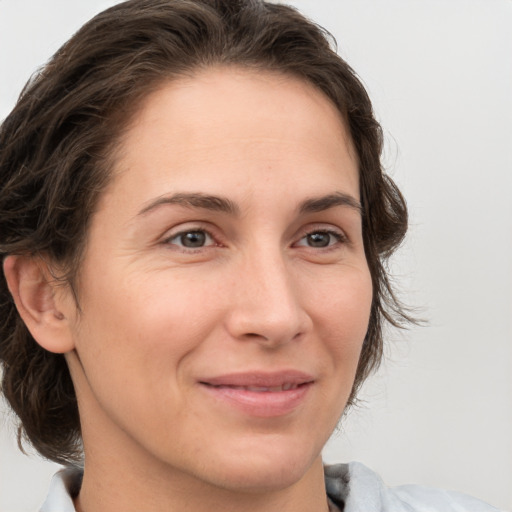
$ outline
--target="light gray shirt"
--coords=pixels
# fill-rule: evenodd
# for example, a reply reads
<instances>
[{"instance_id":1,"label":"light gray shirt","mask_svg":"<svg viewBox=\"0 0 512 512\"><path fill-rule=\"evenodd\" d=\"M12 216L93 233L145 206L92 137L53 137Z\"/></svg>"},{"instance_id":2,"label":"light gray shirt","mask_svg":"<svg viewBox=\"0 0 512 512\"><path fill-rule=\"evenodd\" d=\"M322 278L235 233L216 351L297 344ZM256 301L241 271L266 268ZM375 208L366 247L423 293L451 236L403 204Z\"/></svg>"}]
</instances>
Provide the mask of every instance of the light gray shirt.
<instances>
[{"instance_id":1,"label":"light gray shirt","mask_svg":"<svg viewBox=\"0 0 512 512\"><path fill-rule=\"evenodd\" d=\"M500 512L499 510L475 498L459 493L424 487L416 485L406 485L392 488L388 488L377 474L362 464L355 462L347 464L340 464L325 467L326 483L326 488L331 508L333 504L341 511L347 512ZM52 480L48 496L39 512L75 512L72 496L76 496L81 485L82 474L79 469L69 468L58 472Z\"/></svg>"}]
</instances>

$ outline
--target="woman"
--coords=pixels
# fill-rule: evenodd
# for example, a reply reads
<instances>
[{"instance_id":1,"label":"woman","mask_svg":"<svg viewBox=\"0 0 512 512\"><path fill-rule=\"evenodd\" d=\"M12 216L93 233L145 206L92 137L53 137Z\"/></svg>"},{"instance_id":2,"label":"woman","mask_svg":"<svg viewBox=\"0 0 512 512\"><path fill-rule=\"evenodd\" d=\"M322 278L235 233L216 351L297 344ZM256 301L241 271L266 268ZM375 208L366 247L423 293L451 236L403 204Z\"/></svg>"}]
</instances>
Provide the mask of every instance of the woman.
<instances>
[{"instance_id":1,"label":"woman","mask_svg":"<svg viewBox=\"0 0 512 512\"><path fill-rule=\"evenodd\" d=\"M365 378L378 366L382 353L382 322L399 325L408 318L393 295L383 264L404 237L407 221L406 206L394 183L380 170L381 132L364 89L347 64L332 51L322 31L288 7L259 2L131 0L106 11L81 28L28 87L1 129L0 248L3 258L1 357L4 365L3 392L21 421L24 434L44 457L75 467L57 475L42 511L177 510L450 510L494 510L472 498L419 488L386 489L375 474L358 464L323 469L320 451Z\"/></svg>"}]
</instances>

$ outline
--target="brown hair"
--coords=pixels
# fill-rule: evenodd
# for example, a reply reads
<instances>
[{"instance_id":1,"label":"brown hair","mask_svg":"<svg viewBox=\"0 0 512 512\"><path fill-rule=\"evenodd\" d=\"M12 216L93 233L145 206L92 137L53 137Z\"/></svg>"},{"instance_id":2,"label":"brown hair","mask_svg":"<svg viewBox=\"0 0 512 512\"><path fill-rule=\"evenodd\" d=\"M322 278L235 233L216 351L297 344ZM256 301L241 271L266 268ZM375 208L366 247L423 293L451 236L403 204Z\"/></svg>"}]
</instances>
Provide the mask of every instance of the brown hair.
<instances>
[{"instance_id":1,"label":"brown hair","mask_svg":"<svg viewBox=\"0 0 512 512\"><path fill-rule=\"evenodd\" d=\"M348 125L359 160L364 244L373 283L373 300L370 320L349 404L353 401L362 382L380 363L383 350L382 332L383 320L399 326L407 317L393 293L384 263L406 235L407 212L401 193L381 168L382 133L365 90L355 74L330 45L331 36L290 7L253 0L130 0L102 12L81 28L28 83L14 109L0 128L0 258L10 254L39 255L68 269L67 282L73 287L92 211L110 176L109 164L118 138L143 97L164 81L196 72L199 68L221 64L272 70L294 76L315 85L335 104ZM63 355L47 352L36 343L19 316L2 274L0 281L0 359L3 365L2 391L20 420L20 434L27 438L43 456L62 464L81 459L80 421L73 385Z\"/></svg>"}]
</instances>

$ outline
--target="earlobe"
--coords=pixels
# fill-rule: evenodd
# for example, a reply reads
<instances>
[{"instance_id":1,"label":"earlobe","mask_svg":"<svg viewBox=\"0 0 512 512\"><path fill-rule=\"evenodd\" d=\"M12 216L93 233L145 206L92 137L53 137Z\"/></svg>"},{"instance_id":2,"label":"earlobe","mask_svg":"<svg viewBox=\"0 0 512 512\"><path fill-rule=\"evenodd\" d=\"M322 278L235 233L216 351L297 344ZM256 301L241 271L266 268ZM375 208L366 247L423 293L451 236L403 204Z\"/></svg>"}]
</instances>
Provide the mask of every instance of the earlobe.
<instances>
[{"instance_id":1,"label":"earlobe","mask_svg":"<svg viewBox=\"0 0 512 512\"><path fill-rule=\"evenodd\" d=\"M39 257L15 255L8 255L3 262L4 273L8 286L20 315L36 342L48 351L56 353L65 353L74 349L73 337L70 327L70 319L66 314L61 284L58 284L52 276L47 264ZM60 287L59 294L56 287Z\"/></svg>"}]
</instances>

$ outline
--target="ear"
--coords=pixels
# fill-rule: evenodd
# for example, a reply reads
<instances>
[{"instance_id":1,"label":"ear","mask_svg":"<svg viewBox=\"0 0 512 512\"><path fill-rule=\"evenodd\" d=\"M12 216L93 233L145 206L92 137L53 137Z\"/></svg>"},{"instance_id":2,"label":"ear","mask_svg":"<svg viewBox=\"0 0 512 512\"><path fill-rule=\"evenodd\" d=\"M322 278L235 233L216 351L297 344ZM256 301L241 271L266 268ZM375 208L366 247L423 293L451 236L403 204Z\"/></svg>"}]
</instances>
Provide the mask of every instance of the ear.
<instances>
[{"instance_id":1,"label":"ear","mask_svg":"<svg viewBox=\"0 0 512 512\"><path fill-rule=\"evenodd\" d=\"M76 313L76 308L69 289L54 279L48 266L40 257L10 255L5 258L3 265L4 273L9 288L20 316L36 341L40 346L51 352L58 353L65 353L74 349L74 344L70 322Z\"/></svg>"}]
</instances>

